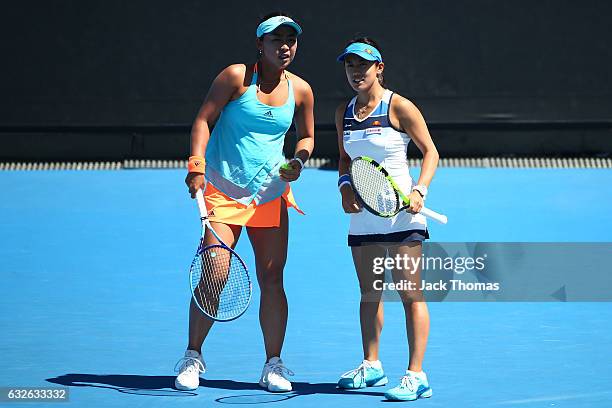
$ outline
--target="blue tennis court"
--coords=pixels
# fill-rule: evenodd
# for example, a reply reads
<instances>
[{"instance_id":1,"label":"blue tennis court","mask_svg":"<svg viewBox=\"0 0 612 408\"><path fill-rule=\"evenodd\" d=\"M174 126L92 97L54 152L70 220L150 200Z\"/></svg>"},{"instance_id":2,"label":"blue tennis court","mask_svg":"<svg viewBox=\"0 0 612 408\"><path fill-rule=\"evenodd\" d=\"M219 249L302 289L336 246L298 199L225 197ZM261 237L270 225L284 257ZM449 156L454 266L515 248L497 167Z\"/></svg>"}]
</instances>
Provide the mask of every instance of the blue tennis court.
<instances>
[{"instance_id":1,"label":"blue tennis court","mask_svg":"<svg viewBox=\"0 0 612 408\"><path fill-rule=\"evenodd\" d=\"M294 186L296 197L306 216L291 212L289 257L284 276L289 304L289 324L282 358L294 373L292 394L271 394L260 389L257 383L265 357L257 315L257 295L247 314L234 322L215 325L203 349L208 370L196 392L175 391L173 366L185 351L189 294L188 268L199 239L200 227L195 203L189 199L183 181L185 170L0 172L2 239L0 243L0 320L1 386L27 387L69 385L71 406L96 407L138 407L252 405L268 403L279 407L348 407L381 405L385 387L345 393L334 388L339 375L357 365L362 359L358 315L359 290L346 239L348 219L341 210L334 171L308 169ZM610 303L442 303L430 303L431 331L425 365L435 395L430 399L406 403L435 407L612 407L612 340ZM612 242L612 170L584 169L440 168L432 185L428 206L444 210L450 219L448 226L429 225L433 242ZM380 357L392 382L396 382L406 369L407 351L402 304L387 303ZM253 256L245 233L237 249L252 268Z\"/></svg>"}]
</instances>

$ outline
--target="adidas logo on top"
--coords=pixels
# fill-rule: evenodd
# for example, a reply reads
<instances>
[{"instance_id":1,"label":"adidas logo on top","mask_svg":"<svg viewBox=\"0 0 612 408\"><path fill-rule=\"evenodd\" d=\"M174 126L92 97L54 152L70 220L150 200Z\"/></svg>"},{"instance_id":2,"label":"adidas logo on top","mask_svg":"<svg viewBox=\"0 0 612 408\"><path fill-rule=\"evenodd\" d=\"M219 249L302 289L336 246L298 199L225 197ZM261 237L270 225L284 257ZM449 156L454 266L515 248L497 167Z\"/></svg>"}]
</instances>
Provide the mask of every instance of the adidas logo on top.
<instances>
[{"instance_id":1,"label":"adidas logo on top","mask_svg":"<svg viewBox=\"0 0 612 408\"><path fill-rule=\"evenodd\" d=\"M271 117L269 118L273 117L273 115L271 111L269 109L265 114L264 112L264 117Z\"/></svg>"}]
</instances>

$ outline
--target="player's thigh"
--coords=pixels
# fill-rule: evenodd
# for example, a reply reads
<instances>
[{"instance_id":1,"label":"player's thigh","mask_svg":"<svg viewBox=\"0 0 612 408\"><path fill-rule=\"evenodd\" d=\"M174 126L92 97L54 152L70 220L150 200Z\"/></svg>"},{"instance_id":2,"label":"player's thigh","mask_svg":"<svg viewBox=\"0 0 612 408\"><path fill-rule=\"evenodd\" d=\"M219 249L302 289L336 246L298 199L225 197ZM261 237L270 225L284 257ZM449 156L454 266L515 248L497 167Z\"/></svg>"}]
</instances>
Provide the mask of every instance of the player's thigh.
<instances>
[{"instance_id":1,"label":"player's thigh","mask_svg":"<svg viewBox=\"0 0 612 408\"><path fill-rule=\"evenodd\" d=\"M352 256L360 286L361 293L368 293L376 290L376 281L384 281L384 262L386 258L387 252L385 247L380 245L371 244L351 247Z\"/></svg>"},{"instance_id":2,"label":"player's thigh","mask_svg":"<svg viewBox=\"0 0 612 408\"><path fill-rule=\"evenodd\" d=\"M241 234L242 226L222 223L220 222L211 222L211 226L217 234L222 239L224 243L233 249L236 245ZM219 244L219 243L215 236L207 228L205 234L205 244L208 245Z\"/></svg>"},{"instance_id":3,"label":"player's thigh","mask_svg":"<svg viewBox=\"0 0 612 408\"><path fill-rule=\"evenodd\" d=\"M397 291L404 302L409 301L423 301L423 296L422 292L419 288L421 287L422 263L422 243L418 241L414 241L396 245L389 246L389 256L396 260L392 273L393 279L395 283L403 283L402 287L407 289Z\"/></svg>"},{"instance_id":4,"label":"player's thigh","mask_svg":"<svg viewBox=\"0 0 612 408\"><path fill-rule=\"evenodd\" d=\"M281 205L280 222L278 227L247 227L247 233L251 242L254 251L257 270L258 279L262 278L264 274L270 275L274 274L276 278L282 277L282 272L286 262L288 242L288 218L285 200L281 200Z\"/></svg>"}]
</instances>

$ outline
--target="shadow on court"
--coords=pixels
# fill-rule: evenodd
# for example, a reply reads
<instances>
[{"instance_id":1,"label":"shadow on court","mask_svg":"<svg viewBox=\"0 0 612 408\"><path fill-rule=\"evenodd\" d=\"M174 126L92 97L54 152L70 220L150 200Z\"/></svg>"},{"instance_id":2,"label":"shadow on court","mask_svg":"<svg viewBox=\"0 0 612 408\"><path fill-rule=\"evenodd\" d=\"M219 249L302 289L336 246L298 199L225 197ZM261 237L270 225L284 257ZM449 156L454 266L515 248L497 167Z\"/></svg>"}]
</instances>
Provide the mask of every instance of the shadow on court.
<instances>
[{"instance_id":1,"label":"shadow on court","mask_svg":"<svg viewBox=\"0 0 612 408\"><path fill-rule=\"evenodd\" d=\"M152 396L181 397L198 396L197 392L174 390L174 376L113 375L79 374L66 374L45 380L51 383L71 387L89 387L110 389L123 393ZM301 396L320 394L346 394L383 397L383 392L359 391L345 391L336 388L336 383L321 383L293 382L293 391L289 393L275 394L264 392L258 383L227 380L216 380L200 379L200 386L206 389L231 390L235 391L254 390L261 391L262 393L246 395L225 396L214 400L221 403L240 404L279 402Z\"/></svg>"},{"instance_id":2,"label":"shadow on court","mask_svg":"<svg viewBox=\"0 0 612 408\"><path fill-rule=\"evenodd\" d=\"M215 399L216 402L228 404L237 404L241 405L246 404L258 404L279 402L288 400L302 396L315 395L348 394L368 396L383 396L383 392L345 391L336 388L336 383L320 383L292 382L293 391L288 393L271 393L263 391L258 383L251 383L228 380L206 380L200 379L200 385L206 388L214 389L235 390L257 390L261 393L253 394L245 394L225 396Z\"/></svg>"},{"instance_id":3,"label":"shadow on court","mask_svg":"<svg viewBox=\"0 0 612 408\"><path fill-rule=\"evenodd\" d=\"M382 396L384 392L344 391L336 388L336 383L319 383L297 382L292 382L293 390L291 393L287 393L287 395L293 394L294 396L301 395L326 394L354 394L374 396ZM243 382L228 380L212 380L200 379L200 386L213 389L238 390L263 390L258 383Z\"/></svg>"},{"instance_id":4,"label":"shadow on court","mask_svg":"<svg viewBox=\"0 0 612 408\"><path fill-rule=\"evenodd\" d=\"M169 396L180 397L197 396L197 393L188 391L182 391L174 389L174 376L153 376L131 375L111 375L79 374L67 374L52 378L45 379L49 382L65 386L76 387L85 387L104 388L114 390L122 393L153 396Z\"/></svg>"}]
</instances>

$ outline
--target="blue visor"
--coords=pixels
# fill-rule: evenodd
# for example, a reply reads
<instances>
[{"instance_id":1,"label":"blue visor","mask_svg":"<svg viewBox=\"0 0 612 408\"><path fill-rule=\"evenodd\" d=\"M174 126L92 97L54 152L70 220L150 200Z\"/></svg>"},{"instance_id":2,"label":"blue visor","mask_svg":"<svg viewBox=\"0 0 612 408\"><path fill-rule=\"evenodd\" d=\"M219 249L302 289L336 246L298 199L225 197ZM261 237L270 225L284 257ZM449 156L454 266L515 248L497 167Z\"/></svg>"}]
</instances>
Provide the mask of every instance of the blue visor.
<instances>
[{"instance_id":1,"label":"blue visor","mask_svg":"<svg viewBox=\"0 0 612 408\"><path fill-rule=\"evenodd\" d=\"M275 16L268 19L263 22L257 27L256 34L258 38L273 31L277 28L282 25L286 25L291 27L296 30L298 36L302 33L302 29L295 21L290 18L286 16Z\"/></svg>"},{"instance_id":2,"label":"blue visor","mask_svg":"<svg viewBox=\"0 0 612 408\"><path fill-rule=\"evenodd\" d=\"M344 61L347 55L352 54L357 55L362 58L370 61L374 61L383 62L381 54L378 49L370 45L363 43L357 42L349 45L337 59L339 61Z\"/></svg>"}]
</instances>

